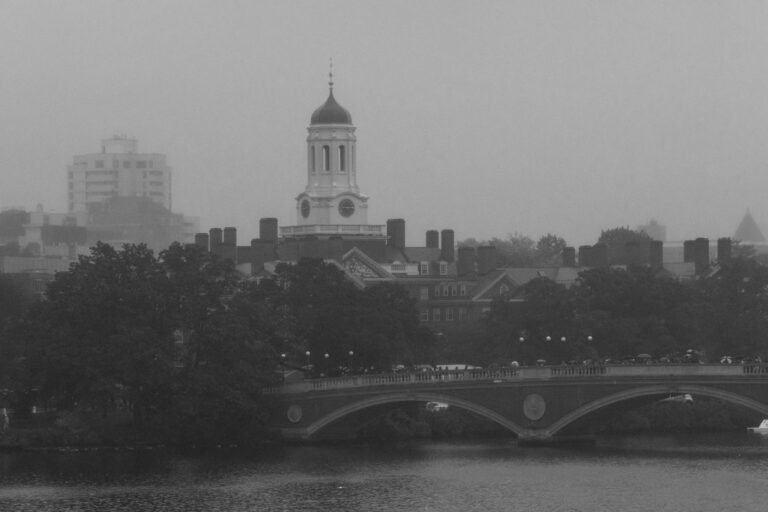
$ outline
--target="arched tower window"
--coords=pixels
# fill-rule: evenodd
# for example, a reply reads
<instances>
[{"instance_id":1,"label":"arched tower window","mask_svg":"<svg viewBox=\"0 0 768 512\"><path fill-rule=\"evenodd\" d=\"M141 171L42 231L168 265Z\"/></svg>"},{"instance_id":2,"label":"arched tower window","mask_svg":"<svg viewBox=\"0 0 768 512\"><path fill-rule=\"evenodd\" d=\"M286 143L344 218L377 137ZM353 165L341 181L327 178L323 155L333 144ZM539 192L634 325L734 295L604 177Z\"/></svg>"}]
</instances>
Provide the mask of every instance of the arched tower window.
<instances>
[{"instance_id":1,"label":"arched tower window","mask_svg":"<svg viewBox=\"0 0 768 512\"><path fill-rule=\"evenodd\" d=\"M340 145L338 149L339 167L339 171L341 172L345 172L346 170L346 158L345 147L344 145Z\"/></svg>"},{"instance_id":2,"label":"arched tower window","mask_svg":"<svg viewBox=\"0 0 768 512\"><path fill-rule=\"evenodd\" d=\"M328 145L324 145L322 149L323 167L323 171L329 171L330 169L330 148Z\"/></svg>"},{"instance_id":3,"label":"arched tower window","mask_svg":"<svg viewBox=\"0 0 768 512\"><path fill-rule=\"evenodd\" d=\"M314 173L316 172L316 153L315 148L316 147L312 146L309 148L310 154L310 164L311 172Z\"/></svg>"}]
</instances>

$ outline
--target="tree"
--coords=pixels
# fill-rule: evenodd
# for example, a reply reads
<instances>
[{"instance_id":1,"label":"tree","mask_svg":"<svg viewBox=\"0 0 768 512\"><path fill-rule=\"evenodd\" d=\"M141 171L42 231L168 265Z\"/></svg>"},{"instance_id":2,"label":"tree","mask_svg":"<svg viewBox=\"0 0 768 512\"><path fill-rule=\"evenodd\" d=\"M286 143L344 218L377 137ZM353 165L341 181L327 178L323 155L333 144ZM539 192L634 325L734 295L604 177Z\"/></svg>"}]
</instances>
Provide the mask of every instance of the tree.
<instances>
[{"instance_id":1,"label":"tree","mask_svg":"<svg viewBox=\"0 0 768 512\"><path fill-rule=\"evenodd\" d=\"M601 231L598 243L613 244L623 245L629 242L647 243L651 241L651 237L642 231L630 229L629 227L617 227Z\"/></svg>"},{"instance_id":2,"label":"tree","mask_svg":"<svg viewBox=\"0 0 768 512\"><path fill-rule=\"evenodd\" d=\"M229 305L239 292L238 278L232 264L194 246L172 245L157 258L145 245L124 245L121 251L100 242L65 273L59 273L49 287L46 300L36 305L28 318L26 334L31 349L30 373L43 398L60 409L76 409L86 412L100 411L104 415L125 410L130 411L133 425L176 439L184 436L202 442L208 439L228 439L247 430L251 436L262 419L258 389L274 375L274 360L249 328L247 320Z\"/></svg>"},{"instance_id":3,"label":"tree","mask_svg":"<svg viewBox=\"0 0 768 512\"><path fill-rule=\"evenodd\" d=\"M300 361L306 351L310 351L310 360L317 373L332 372L351 363L356 367L388 369L395 363L411 362L430 353L434 340L429 333L420 328L415 302L403 287L389 283L383 283L360 290L347 278L342 270L334 264L315 259L302 259L295 265L279 265L276 270L277 277L275 282L283 292L282 296L274 295L273 309L281 311L283 316L285 350ZM349 351L353 352L354 361L350 361Z\"/></svg>"},{"instance_id":4,"label":"tree","mask_svg":"<svg viewBox=\"0 0 768 512\"><path fill-rule=\"evenodd\" d=\"M106 244L100 243L93 247L89 256L81 256L68 272L59 273L48 288L47 299L33 309L29 324L29 335L37 350L36 368L42 395L64 407L79 406L107 411L113 408L118 400L123 400L132 412L137 423L141 423L148 408L152 407L157 388L165 384L172 368L174 348L172 335L173 327L167 320L167 308L157 284L166 278L151 251L143 245L126 245L121 252Z\"/></svg>"},{"instance_id":5,"label":"tree","mask_svg":"<svg viewBox=\"0 0 768 512\"><path fill-rule=\"evenodd\" d=\"M478 241L473 238L466 239L458 245L476 247L483 245L495 246L497 253L497 267L555 266L561 263L562 252L567 243L564 239L552 234L548 234L535 241L528 236L517 233L507 235L507 239L493 238L487 241Z\"/></svg>"},{"instance_id":6,"label":"tree","mask_svg":"<svg viewBox=\"0 0 768 512\"><path fill-rule=\"evenodd\" d=\"M564 238L552 234L548 234L538 239L536 246L536 256L535 260L538 266L559 266L562 262L562 253L567 244Z\"/></svg>"}]
</instances>

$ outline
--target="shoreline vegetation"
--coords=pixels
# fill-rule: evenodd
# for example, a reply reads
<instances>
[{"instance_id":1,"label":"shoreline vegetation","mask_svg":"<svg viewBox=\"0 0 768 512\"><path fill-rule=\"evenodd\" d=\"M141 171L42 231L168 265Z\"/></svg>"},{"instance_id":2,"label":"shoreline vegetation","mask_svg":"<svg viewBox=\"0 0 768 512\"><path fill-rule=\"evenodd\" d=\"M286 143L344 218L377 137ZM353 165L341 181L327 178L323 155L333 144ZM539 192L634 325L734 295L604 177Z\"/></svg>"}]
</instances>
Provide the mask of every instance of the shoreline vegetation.
<instances>
[{"instance_id":1,"label":"shoreline vegetation","mask_svg":"<svg viewBox=\"0 0 768 512\"><path fill-rule=\"evenodd\" d=\"M270 397L261 390L293 378L312 378L362 372L378 373L451 361L484 368L537 364L588 365L598 362L719 362L768 360L764 334L768 328L768 267L749 257L730 257L703 277L683 282L648 267L594 268L583 271L569 288L541 276L516 289L500 288L480 318L439 316L445 323L426 322L421 296L437 297L437 288L408 289L388 281L358 289L338 266L319 259L300 259L295 265L279 264L270 278L244 280L232 263L198 247L174 244L157 256L144 245L125 245L121 250L99 243L66 272L58 272L41 296L0 275L0 406L13 411L8 427L0 423L0 446L9 449L54 446L180 446L255 445L276 440L269 430ZM760 416L727 404L697 398L691 407L670 409L663 402L629 412L613 408L578 421L561 434L724 431L742 429L760 423ZM500 427L452 407L429 411L422 403L371 409L344 419L339 431L361 439L447 438L474 435L509 435ZM443 286L440 299L452 297Z\"/></svg>"}]
</instances>

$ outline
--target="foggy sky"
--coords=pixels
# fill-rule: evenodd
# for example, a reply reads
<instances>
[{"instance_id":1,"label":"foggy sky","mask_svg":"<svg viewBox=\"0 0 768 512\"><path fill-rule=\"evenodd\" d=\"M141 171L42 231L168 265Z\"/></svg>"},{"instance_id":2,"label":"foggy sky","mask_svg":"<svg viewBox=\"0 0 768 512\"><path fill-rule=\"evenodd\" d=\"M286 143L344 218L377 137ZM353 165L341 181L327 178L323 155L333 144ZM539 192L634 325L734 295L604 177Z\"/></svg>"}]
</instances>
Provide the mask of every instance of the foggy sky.
<instances>
[{"instance_id":1,"label":"foggy sky","mask_svg":"<svg viewBox=\"0 0 768 512\"><path fill-rule=\"evenodd\" d=\"M535 238L553 232L574 245L595 242L602 228L636 226L654 218L668 227L668 240L732 235L748 207L767 234L768 144L768 3L757 1L418 1L135 1L70 1L0 0L0 136L0 208L19 207L66 211L66 169L75 154L98 152L101 139L120 133L139 139L139 152L164 152L173 170L173 211L201 217L201 228L236 226L241 245L258 235L258 218L276 216L282 226L296 223L295 198L306 186L306 130L311 113L327 99L328 61L333 57L336 100L350 111L357 130L358 184L369 199L369 223L384 224L388 218L405 218L409 245L423 245L425 230L454 228L457 239L501 237L516 232Z\"/></svg>"}]
</instances>

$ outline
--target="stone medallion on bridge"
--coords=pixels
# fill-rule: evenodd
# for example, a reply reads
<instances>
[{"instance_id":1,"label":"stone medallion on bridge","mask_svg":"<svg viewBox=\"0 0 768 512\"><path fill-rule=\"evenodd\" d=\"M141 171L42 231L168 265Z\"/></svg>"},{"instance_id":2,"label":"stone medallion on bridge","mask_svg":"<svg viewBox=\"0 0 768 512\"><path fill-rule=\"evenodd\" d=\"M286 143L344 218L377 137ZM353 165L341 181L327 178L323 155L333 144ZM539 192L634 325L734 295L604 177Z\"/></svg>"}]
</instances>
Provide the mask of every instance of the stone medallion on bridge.
<instances>
[{"instance_id":1,"label":"stone medallion on bridge","mask_svg":"<svg viewBox=\"0 0 768 512\"><path fill-rule=\"evenodd\" d=\"M523 411L525 416L530 420L535 421L541 419L545 413L546 409L546 403L544 399L540 394L533 393L526 396L523 402Z\"/></svg>"},{"instance_id":2,"label":"stone medallion on bridge","mask_svg":"<svg viewBox=\"0 0 768 512\"><path fill-rule=\"evenodd\" d=\"M291 405L287 411L287 416L288 420L292 423L297 423L302 420L303 413L302 408L297 405Z\"/></svg>"}]
</instances>

